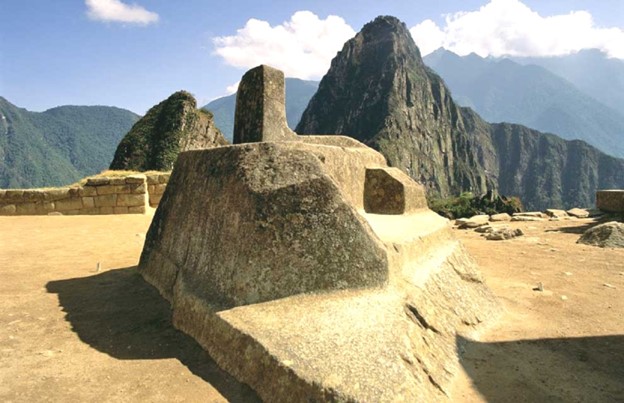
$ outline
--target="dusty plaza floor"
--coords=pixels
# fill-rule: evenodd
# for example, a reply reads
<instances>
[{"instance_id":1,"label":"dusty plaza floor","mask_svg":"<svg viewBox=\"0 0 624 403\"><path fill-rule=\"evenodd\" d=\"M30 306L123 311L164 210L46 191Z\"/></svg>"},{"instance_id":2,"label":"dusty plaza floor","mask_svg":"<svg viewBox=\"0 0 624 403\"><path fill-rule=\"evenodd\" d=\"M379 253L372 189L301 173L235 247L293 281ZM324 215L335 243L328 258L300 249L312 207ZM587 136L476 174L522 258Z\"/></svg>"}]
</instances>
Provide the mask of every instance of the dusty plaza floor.
<instances>
[{"instance_id":1,"label":"dusty plaza floor","mask_svg":"<svg viewBox=\"0 0 624 403\"><path fill-rule=\"evenodd\" d=\"M254 393L218 368L193 340L171 327L168 304L135 271L151 216L120 216L26 217L0 217L0 402L71 401L209 401L256 401ZM592 220L511 223L525 232L525 236L509 241L486 241L473 231L454 230L476 261L506 311L502 318L485 329L479 341L458 339L458 349L463 351L462 369L451 396L451 401L522 401L603 402L624 401L624 251L579 245L575 242ZM542 282L544 291L533 290Z\"/></svg>"}]
</instances>

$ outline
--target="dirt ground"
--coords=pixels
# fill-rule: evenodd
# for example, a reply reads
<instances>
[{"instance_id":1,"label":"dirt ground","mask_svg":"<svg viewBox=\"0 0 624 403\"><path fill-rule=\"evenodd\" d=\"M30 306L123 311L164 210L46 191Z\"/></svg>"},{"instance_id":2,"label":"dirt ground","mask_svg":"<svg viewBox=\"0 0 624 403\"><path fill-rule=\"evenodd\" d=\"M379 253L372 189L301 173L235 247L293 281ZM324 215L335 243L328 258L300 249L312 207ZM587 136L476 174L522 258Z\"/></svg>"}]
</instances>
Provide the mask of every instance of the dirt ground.
<instances>
[{"instance_id":1,"label":"dirt ground","mask_svg":"<svg viewBox=\"0 0 624 403\"><path fill-rule=\"evenodd\" d=\"M0 402L69 401L163 401L257 401L253 392L219 369L193 340L172 328L168 306L153 288L145 284L135 269L151 216L27 217L0 217ZM478 341L458 337L458 348L463 352L462 369L452 394L452 401L566 401L624 401L624 250L605 249L575 244L583 229L594 223L590 220L511 224L524 230L525 236L509 241L487 241L473 231L455 230L479 264L488 283L506 310L501 319L485 330ZM534 290L542 282L543 291Z\"/></svg>"}]
</instances>

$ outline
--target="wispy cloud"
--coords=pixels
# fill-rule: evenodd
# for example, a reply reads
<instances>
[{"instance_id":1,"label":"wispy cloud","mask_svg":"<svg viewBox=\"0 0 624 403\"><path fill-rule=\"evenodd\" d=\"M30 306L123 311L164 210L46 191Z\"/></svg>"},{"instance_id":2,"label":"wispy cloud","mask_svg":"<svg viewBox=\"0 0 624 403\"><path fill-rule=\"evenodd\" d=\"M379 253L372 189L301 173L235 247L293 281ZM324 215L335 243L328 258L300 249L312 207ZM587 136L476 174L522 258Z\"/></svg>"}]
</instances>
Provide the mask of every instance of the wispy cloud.
<instances>
[{"instance_id":1,"label":"wispy cloud","mask_svg":"<svg viewBox=\"0 0 624 403\"><path fill-rule=\"evenodd\" d=\"M462 56L474 52L482 56L501 56L505 55L522 56L550 56L570 54L583 49L596 48L606 52L610 57L624 58L624 30L617 28L602 28L595 25L592 15L587 11L571 11L564 15L542 16L518 0L492 0L477 11L462 11L445 16L445 24L441 28L434 21L426 20L415 26L410 30L415 41L425 55L442 46Z\"/></svg>"},{"instance_id":2,"label":"wispy cloud","mask_svg":"<svg viewBox=\"0 0 624 403\"><path fill-rule=\"evenodd\" d=\"M226 63L236 67L249 68L262 64L267 64L283 70L287 76L305 79L317 79L326 73L330 65L331 60L342 47L345 42L355 35L355 31L340 17L332 16L322 19L310 11L297 11L289 20L273 27L266 21L255 19L248 20L244 27L237 30L236 35L219 37L213 39L216 54L222 57Z\"/></svg>"},{"instance_id":3,"label":"wispy cloud","mask_svg":"<svg viewBox=\"0 0 624 403\"><path fill-rule=\"evenodd\" d=\"M126 4L119 0L84 0L87 7L87 16L92 20L108 22L117 22L130 24L145 25L157 22L159 18L158 14L147 10L143 7L136 4Z\"/></svg>"}]
</instances>

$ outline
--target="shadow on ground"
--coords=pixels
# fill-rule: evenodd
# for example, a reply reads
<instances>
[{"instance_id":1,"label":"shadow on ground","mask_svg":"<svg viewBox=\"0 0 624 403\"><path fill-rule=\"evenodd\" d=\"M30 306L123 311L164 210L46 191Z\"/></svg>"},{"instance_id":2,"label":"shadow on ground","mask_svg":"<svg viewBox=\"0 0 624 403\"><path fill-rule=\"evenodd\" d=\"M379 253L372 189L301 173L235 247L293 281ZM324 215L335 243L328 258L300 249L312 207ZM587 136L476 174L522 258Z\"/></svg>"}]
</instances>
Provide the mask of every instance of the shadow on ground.
<instances>
[{"instance_id":1,"label":"shadow on ground","mask_svg":"<svg viewBox=\"0 0 624 403\"><path fill-rule=\"evenodd\" d=\"M624 217L618 215L608 214L603 216L595 218L591 221L589 221L580 225L563 226L556 229L547 229L546 232L561 232L566 233L577 234L581 235L586 231L591 228L604 223L612 221L620 221L624 222Z\"/></svg>"},{"instance_id":2,"label":"shadow on ground","mask_svg":"<svg viewBox=\"0 0 624 403\"><path fill-rule=\"evenodd\" d=\"M170 306L153 287L146 283L134 267L104 272L95 276L48 282L46 286L48 292L58 294L60 303L66 313L66 317L81 340L94 348L111 356L122 360L176 358L185 365L195 374L211 384L229 401L246 402L260 401L253 391L245 385L238 382L220 368L192 338L175 329L172 324Z\"/></svg>"},{"instance_id":3,"label":"shadow on ground","mask_svg":"<svg viewBox=\"0 0 624 403\"><path fill-rule=\"evenodd\" d=\"M523 340L504 342L483 343L457 336L457 347L462 356L462 365L471 378L475 386L488 402L624 402L624 335L611 336Z\"/></svg>"}]
</instances>

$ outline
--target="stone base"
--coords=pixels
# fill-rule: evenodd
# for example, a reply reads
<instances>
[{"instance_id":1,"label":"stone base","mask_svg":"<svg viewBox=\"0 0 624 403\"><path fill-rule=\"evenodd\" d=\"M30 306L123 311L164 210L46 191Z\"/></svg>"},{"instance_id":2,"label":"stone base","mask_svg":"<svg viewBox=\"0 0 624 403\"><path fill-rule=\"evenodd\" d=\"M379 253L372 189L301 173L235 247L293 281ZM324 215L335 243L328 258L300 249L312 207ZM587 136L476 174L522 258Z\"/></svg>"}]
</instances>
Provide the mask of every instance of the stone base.
<instances>
[{"instance_id":1,"label":"stone base","mask_svg":"<svg viewBox=\"0 0 624 403\"><path fill-rule=\"evenodd\" d=\"M609 190L598 190L596 193L596 207L601 210L605 212L612 213L624 213L624 189L611 189Z\"/></svg>"},{"instance_id":2,"label":"stone base","mask_svg":"<svg viewBox=\"0 0 624 403\"><path fill-rule=\"evenodd\" d=\"M481 321L494 319L499 311L496 301L483 282L473 262L459 243L453 238L446 220L426 210L406 216L391 216L362 214L385 245L393 250L390 257L391 269L389 285L379 288L338 291L294 296L277 300L218 311L183 288L185 282L178 282L173 292L173 314L175 326L196 339L223 368L242 382L249 384L263 400L278 402L307 401L438 401L449 398L450 385L459 367L455 341L458 332L464 335L474 333ZM396 227L398 220L402 220L403 227Z\"/></svg>"}]
</instances>

